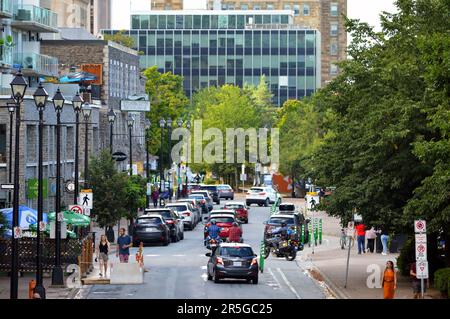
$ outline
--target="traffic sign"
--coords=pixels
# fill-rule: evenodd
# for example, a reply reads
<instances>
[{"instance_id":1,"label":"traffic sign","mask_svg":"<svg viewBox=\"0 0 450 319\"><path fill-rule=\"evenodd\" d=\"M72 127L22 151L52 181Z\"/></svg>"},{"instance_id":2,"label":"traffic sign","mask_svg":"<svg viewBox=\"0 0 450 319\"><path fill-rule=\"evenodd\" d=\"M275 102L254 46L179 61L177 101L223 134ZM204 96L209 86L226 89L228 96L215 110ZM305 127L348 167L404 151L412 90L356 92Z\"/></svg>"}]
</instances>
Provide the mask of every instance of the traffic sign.
<instances>
[{"instance_id":1,"label":"traffic sign","mask_svg":"<svg viewBox=\"0 0 450 319\"><path fill-rule=\"evenodd\" d=\"M247 179L247 174L241 174L240 177L241 182L242 181L246 181Z\"/></svg>"},{"instance_id":2,"label":"traffic sign","mask_svg":"<svg viewBox=\"0 0 450 319\"><path fill-rule=\"evenodd\" d=\"M116 161L118 162L123 161L124 161L128 158L126 154L122 152L116 152L112 154L112 158Z\"/></svg>"},{"instance_id":3,"label":"traffic sign","mask_svg":"<svg viewBox=\"0 0 450 319\"><path fill-rule=\"evenodd\" d=\"M23 234L22 229L21 227L14 227L14 239L17 239L22 238Z\"/></svg>"},{"instance_id":4,"label":"traffic sign","mask_svg":"<svg viewBox=\"0 0 450 319\"><path fill-rule=\"evenodd\" d=\"M421 243L426 245L427 241L427 235L425 234L415 234L415 242L416 244Z\"/></svg>"},{"instance_id":5,"label":"traffic sign","mask_svg":"<svg viewBox=\"0 0 450 319\"><path fill-rule=\"evenodd\" d=\"M415 245L416 249L416 260L419 261L426 261L427 259L427 244L425 243L417 243L417 241Z\"/></svg>"},{"instance_id":6,"label":"traffic sign","mask_svg":"<svg viewBox=\"0 0 450 319\"><path fill-rule=\"evenodd\" d=\"M1 189L6 190L13 190L14 188L14 184L1 184Z\"/></svg>"},{"instance_id":7,"label":"traffic sign","mask_svg":"<svg viewBox=\"0 0 450 319\"><path fill-rule=\"evenodd\" d=\"M416 278L419 279L428 279L429 275L428 268L428 262L426 261L417 261L416 264Z\"/></svg>"},{"instance_id":8,"label":"traffic sign","mask_svg":"<svg viewBox=\"0 0 450 319\"><path fill-rule=\"evenodd\" d=\"M69 211L71 211L78 214L83 214L83 207L79 205L69 205Z\"/></svg>"},{"instance_id":9,"label":"traffic sign","mask_svg":"<svg viewBox=\"0 0 450 319\"><path fill-rule=\"evenodd\" d=\"M93 207L93 194L91 189L84 189L80 191L79 196L79 200L78 204L86 208L86 207L92 209Z\"/></svg>"},{"instance_id":10,"label":"traffic sign","mask_svg":"<svg viewBox=\"0 0 450 319\"><path fill-rule=\"evenodd\" d=\"M424 220L416 220L414 223L415 234L416 233L426 233L426 221Z\"/></svg>"},{"instance_id":11,"label":"traffic sign","mask_svg":"<svg viewBox=\"0 0 450 319\"><path fill-rule=\"evenodd\" d=\"M65 186L66 188L66 192L70 193L74 193L75 191L75 183L72 181L68 181L70 182L67 182Z\"/></svg>"}]
</instances>

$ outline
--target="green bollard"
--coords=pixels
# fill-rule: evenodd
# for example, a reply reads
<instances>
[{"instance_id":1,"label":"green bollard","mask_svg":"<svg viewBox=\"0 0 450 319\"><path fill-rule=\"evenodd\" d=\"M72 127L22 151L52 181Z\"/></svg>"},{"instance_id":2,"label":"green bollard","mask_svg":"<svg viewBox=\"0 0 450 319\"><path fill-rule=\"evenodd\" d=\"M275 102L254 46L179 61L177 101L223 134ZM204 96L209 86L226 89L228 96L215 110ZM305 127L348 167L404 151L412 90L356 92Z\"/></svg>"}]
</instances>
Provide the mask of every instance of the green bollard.
<instances>
[{"instance_id":1,"label":"green bollard","mask_svg":"<svg viewBox=\"0 0 450 319\"><path fill-rule=\"evenodd\" d=\"M319 222L319 244L322 244L322 219L320 219Z\"/></svg>"},{"instance_id":2,"label":"green bollard","mask_svg":"<svg viewBox=\"0 0 450 319\"><path fill-rule=\"evenodd\" d=\"M312 227L311 223L312 225L311 221L308 225L308 246L311 247L312 235Z\"/></svg>"},{"instance_id":3,"label":"green bollard","mask_svg":"<svg viewBox=\"0 0 450 319\"><path fill-rule=\"evenodd\" d=\"M305 234L305 229L303 228L305 228L304 224L302 224L301 229L301 240L302 244L304 244Z\"/></svg>"},{"instance_id":4,"label":"green bollard","mask_svg":"<svg viewBox=\"0 0 450 319\"><path fill-rule=\"evenodd\" d=\"M261 243L260 254L260 262L259 264L260 272L263 273L264 267L264 260L265 262L264 256L265 250L265 246L264 239Z\"/></svg>"}]
</instances>

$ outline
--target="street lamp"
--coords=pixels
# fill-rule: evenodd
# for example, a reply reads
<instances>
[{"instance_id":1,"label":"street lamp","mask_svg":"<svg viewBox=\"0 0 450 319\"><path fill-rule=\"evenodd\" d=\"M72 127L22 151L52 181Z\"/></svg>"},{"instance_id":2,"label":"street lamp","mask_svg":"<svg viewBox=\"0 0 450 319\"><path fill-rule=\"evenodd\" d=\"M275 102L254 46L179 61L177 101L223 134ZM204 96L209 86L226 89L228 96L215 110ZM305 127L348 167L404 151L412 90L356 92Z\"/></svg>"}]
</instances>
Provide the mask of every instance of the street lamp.
<instances>
[{"instance_id":1,"label":"street lamp","mask_svg":"<svg viewBox=\"0 0 450 319\"><path fill-rule=\"evenodd\" d=\"M172 119L169 117L167 120L168 138L168 166L170 170L172 166L171 149L171 137L172 123ZM169 197L169 201L170 201L172 196L171 185L171 181L170 174L168 174L168 179Z\"/></svg>"},{"instance_id":2,"label":"street lamp","mask_svg":"<svg viewBox=\"0 0 450 319\"><path fill-rule=\"evenodd\" d=\"M88 144L88 131L89 119L91 115L92 109L89 103L87 103L87 102L83 104L82 111L85 123L85 153L84 182L84 186L86 190L88 187L88 163L89 159L88 154L89 149Z\"/></svg>"},{"instance_id":3,"label":"street lamp","mask_svg":"<svg viewBox=\"0 0 450 319\"><path fill-rule=\"evenodd\" d=\"M166 123L164 119L162 117L159 122L159 124L161 131L160 153L159 163L160 177L160 193L162 190L163 170L163 130L165 126ZM161 196L160 198L160 207L161 205Z\"/></svg>"},{"instance_id":4,"label":"street lamp","mask_svg":"<svg viewBox=\"0 0 450 319\"><path fill-rule=\"evenodd\" d=\"M145 138L146 148L145 146L146 156L146 173L147 183L146 204L146 208L150 208L150 195L148 191L150 190L148 186L149 186L150 182L150 178L149 159L148 142L149 136L148 138L149 132L149 130L151 126L151 123L149 119L145 119L145 127L146 133Z\"/></svg>"},{"instance_id":5,"label":"street lamp","mask_svg":"<svg viewBox=\"0 0 450 319\"><path fill-rule=\"evenodd\" d=\"M38 211L37 228L37 241L36 264L37 268L36 275L36 286L35 291L40 295L42 299L45 299L45 288L43 287L42 274L42 258L41 235L40 225L43 219L43 140L44 118L44 111L48 98L48 94L40 82L39 85L33 96L39 115L38 142L38 206L37 213Z\"/></svg>"},{"instance_id":6,"label":"street lamp","mask_svg":"<svg viewBox=\"0 0 450 319\"><path fill-rule=\"evenodd\" d=\"M186 198L188 194L188 169L189 161L190 151L189 146L190 148L190 143L188 143L188 148L186 156L186 179L185 177L186 185ZM189 131L191 127L191 123L189 119L188 119L186 123L186 127Z\"/></svg>"},{"instance_id":7,"label":"street lamp","mask_svg":"<svg viewBox=\"0 0 450 319\"><path fill-rule=\"evenodd\" d=\"M132 151L132 130L134 123L134 118L131 113L128 113L127 124L127 125L129 129L129 160L130 172L130 176L133 175L133 170Z\"/></svg>"},{"instance_id":8,"label":"street lamp","mask_svg":"<svg viewBox=\"0 0 450 319\"><path fill-rule=\"evenodd\" d=\"M61 206L61 156L60 152L61 140L61 114L63 110L65 99L61 92L59 88L58 88L53 98L53 102L57 117L56 134L56 191L55 214L55 237L56 235L55 244L55 264L53 269L52 278L52 286L64 286L64 280L63 271L61 265L61 224L58 215L60 214Z\"/></svg>"},{"instance_id":9,"label":"street lamp","mask_svg":"<svg viewBox=\"0 0 450 319\"><path fill-rule=\"evenodd\" d=\"M181 160L180 158L178 163L177 180L177 199L181 198L180 197L180 189L181 179L180 174L181 176ZM178 128L181 128L183 124L183 120L180 118L178 118L177 122Z\"/></svg>"},{"instance_id":10,"label":"street lamp","mask_svg":"<svg viewBox=\"0 0 450 319\"><path fill-rule=\"evenodd\" d=\"M110 123L110 150L111 156L113 153L113 126L116 119L116 115L113 109L110 109L107 114L109 125Z\"/></svg>"},{"instance_id":11,"label":"street lamp","mask_svg":"<svg viewBox=\"0 0 450 319\"><path fill-rule=\"evenodd\" d=\"M18 238L14 237L15 228L19 226L19 181L20 173L19 171L20 149L19 145L20 141L20 128L21 120L20 107L24 97L28 84L24 78L20 70L19 70L12 82L10 84L12 92L12 97L15 103L16 118L15 129L15 139L14 162L14 180L13 203L12 233L13 235L11 239L11 268L10 291L10 299L18 299L18 256L19 258L18 249Z\"/></svg>"},{"instance_id":12,"label":"street lamp","mask_svg":"<svg viewBox=\"0 0 450 319\"><path fill-rule=\"evenodd\" d=\"M80 125L79 119L79 115L82 109L83 100L80 96L78 91L72 101L74 110L76 116L76 120L75 125L76 123L75 142L75 180L74 201L74 205L78 205L79 180L79 123Z\"/></svg>"},{"instance_id":13,"label":"street lamp","mask_svg":"<svg viewBox=\"0 0 450 319\"><path fill-rule=\"evenodd\" d=\"M11 97L11 100L7 102L7 105L10 117L9 130L9 151L8 172L8 183L11 184L12 182L12 156L13 134L13 118L16 107L16 103L13 97ZM10 190L8 193L8 205L11 205L12 199L12 194Z\"/></svg>"}]
</instances>

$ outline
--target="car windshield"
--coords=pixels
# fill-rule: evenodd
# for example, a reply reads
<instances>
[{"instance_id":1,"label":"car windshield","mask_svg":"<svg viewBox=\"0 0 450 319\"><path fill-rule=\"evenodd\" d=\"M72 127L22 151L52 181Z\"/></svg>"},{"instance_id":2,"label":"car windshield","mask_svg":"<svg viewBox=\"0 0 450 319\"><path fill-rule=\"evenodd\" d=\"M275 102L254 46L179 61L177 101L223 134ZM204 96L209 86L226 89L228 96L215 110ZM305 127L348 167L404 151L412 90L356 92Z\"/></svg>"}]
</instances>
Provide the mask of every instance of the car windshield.
<instances>
[{"instance_id":1,"label":"car windshield","mask_svg":"<svg viewBox=\"0 0 450 319\"><path fill-rule=\"evenodd\" d=\"M265 190L261 188L252 188L251 187L250 192L255 193L262 192Z\"/></svg>"},{"instance_id":2,"label":"car windshield","mask_svg":"<svg viewBox=\"0 0 450 319\"><path fill-rule=\"evenodd\" d=\"M230 257L250 257L254 255L254 254L251 247L221 247L219 256Z\"/></svg>"},{"instance_id":3,"label":"car windshield","mask_svg":"<svg viewBox=\"0 0 450 319\"><path fill-rule=\"evenodd\" d=\"M239 204L227 204L225 207L229 209L240 209L244 208L244 206Z\"/></svg>"},{"instance_id":4,"label":"car windshield","mask_svg":"<svg viewBox=\"0 0 450 319\"><path fill-rule=\"evenodd\" d=\"M160 212L160 213L164 219L173 219L173 217L170 213L169 211L164 211Z\"/></svg>"},{"instance_id":5,"label":"car windshield","mask_svg":"<svg viewBox=\"0 0 450 319\"><path fill-rule=\"evenodd\" d=\"M161 224L162 222L160 218L158 217L140 217L142 218L138 218L137 221L138 224Z\"/></svg>"},{"instance_id":6,"label":"car windshield","mask_svg":"<svg viewBox=\"0 0 450 319\"><path fill-rule=\"evenodd\" d=\"M282 204L279 206L279 210L282 211L295 211L295 207L294 205L286 204Z\"/></svg>"},{"instance_id":7,"label":"car windshield","mask_svg":"<svg viewBox=\"0 0 450 319\"><path fill-rule=\"evenodd\" d=\"M215 218L211 218L210 221L216 221L216 223L232 223L234 222L234 218L230 217L213 217Z\"/></svg>"},{"instance_id":8,"label":"car windshield","mask_svg":"<svg viewBox=\"0 0 450 319\"><path fill-rule=\"evenodd\" d=\"M280 225L282 224L280 223L285 223L289 225L294 225L294 218L286 217L271 217L269 220L269 224Z\"/></svg>"},{"instance_id":9,"label":"car windshield","mask_svg":"<svg viewBox=\"0 0 450 319\"><path fill-rule=\"evenodd\" d=\"M189 198L197 199L200 200L205 198L201 195L190 195Z\"/></svg>"},{"instance_id":10,"label":"car windshield","mask_svg":"<svg viewBox=\"0 0 450 319\"><path fill-rule=\"evenodd\" d=\"M179 212L184 211L188 210L186 209L188 208L184 205L178 205L174 206L170 205L171 206L166 206L168 207L175 211Z\"/></svg>"},{"instance_id":11,"label":"car windshield","mask_svg":"<svg viewBox=\"0 0 450 319\"><path fill-rule=\"evenodd\" d=\"M217 186L201 186L201 189L206 190L212 191L216 191L217 190Z\"/></svg>"}]
</instances>

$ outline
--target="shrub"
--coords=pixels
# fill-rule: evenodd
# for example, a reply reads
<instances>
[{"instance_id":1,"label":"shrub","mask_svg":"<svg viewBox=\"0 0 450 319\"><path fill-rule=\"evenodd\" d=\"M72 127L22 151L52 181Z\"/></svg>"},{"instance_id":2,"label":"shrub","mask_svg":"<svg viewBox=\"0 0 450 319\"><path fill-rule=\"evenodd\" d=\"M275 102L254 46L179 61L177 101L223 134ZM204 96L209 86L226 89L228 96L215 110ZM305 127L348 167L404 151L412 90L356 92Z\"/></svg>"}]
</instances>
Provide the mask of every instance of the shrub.
<instances>
[{"instance_id":1,"label":"shrub","mask_svg":"<svg viewBox=\"0 0 450 319\"><path fill-rule=\"evenodd\" d=\"M449 291L450 287L450 268L442 268L437 270L434 274L434 280L435 288L444 293Z\"/></svg>"},{"instance_id":2,"label":"shrub","mask_svg":"<svg viewBox=\"0 0 450 319\"><path fill-rule=\"evenodd\" d=\"M399 270L401 275L405 276L409 276L409 271L411 263L415 262L415 239L413 238L409 238L405 243L400 252L400 254L397 258L397 266Z\"/></svg>"}]
</instances>

